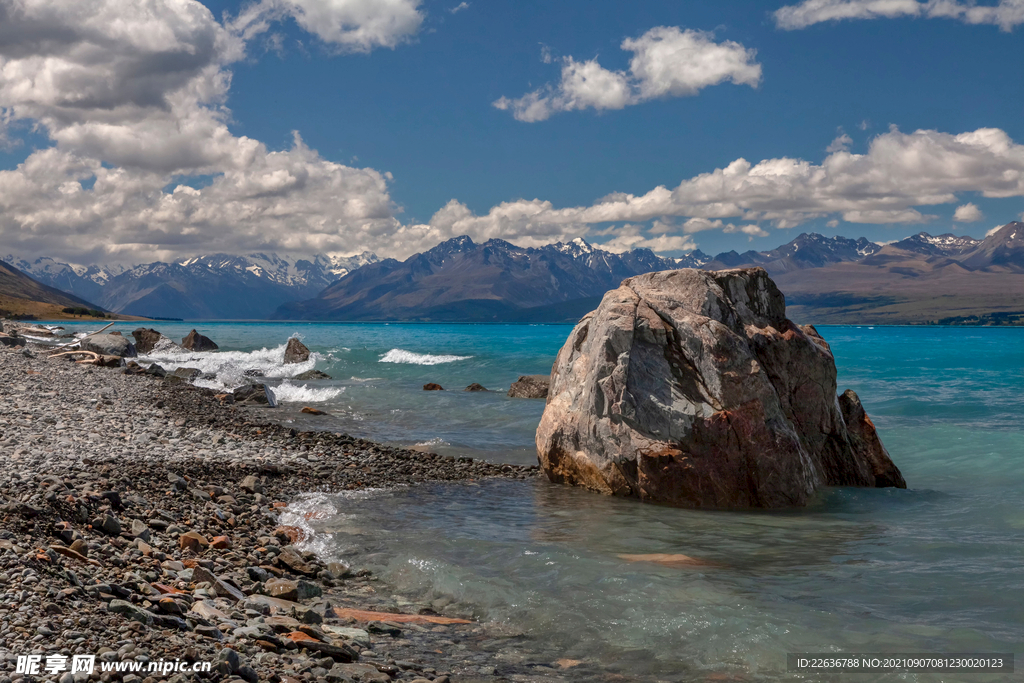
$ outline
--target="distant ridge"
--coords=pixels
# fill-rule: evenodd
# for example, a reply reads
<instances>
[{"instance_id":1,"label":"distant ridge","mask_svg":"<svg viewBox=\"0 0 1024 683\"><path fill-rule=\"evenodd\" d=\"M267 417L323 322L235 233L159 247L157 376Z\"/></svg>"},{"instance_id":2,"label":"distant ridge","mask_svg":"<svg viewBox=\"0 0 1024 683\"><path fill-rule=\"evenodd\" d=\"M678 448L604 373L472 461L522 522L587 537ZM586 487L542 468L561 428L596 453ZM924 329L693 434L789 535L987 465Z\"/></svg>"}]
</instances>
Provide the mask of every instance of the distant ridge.
<instances>
[{"instance_id":1,"label":"distant ridge","mask_svg":"<svg viewBox=\"0 0 1024 683\"><path fill-rule=\"evenodd\" d=\"M890 244L805 233L771 251L724 252L712 257L698 250L679 258L663 258L644 248L617 254L580 240L526 249L495 238L479 245L467 236L456 237L401 262L367 253L341 259L322 256L289 259L273 254L230 255L215 254L169 263L154 263L127 268L71 265L44 258L30 263L7 256L45 284L97 295L84 297L116 312L167 318L254 319L573 322L596 306L602 295L628 277L650 271L689 267L717 269L759 265L768 271L786 294L792 319L822 323L919 324L940 322L1014 324L1024 319L1024 224L1015 221L981 239L950 234L934 236L924 232Z\"/></svg>"},{"instance_id":2,"label":"distant ridge","mask_svg":"<svg viewBox=\"0 0 1024 683\"><path fill-rule=\"evenodd\" d=\"M60 317L59 310L64 307L82 307L95 310L100 308L92 303L36 281L26 274L4 262L0 262L0 315L5 315L44 317Z\"/></svg>"},{"instance_id":3,"label":"distant ridge","mask_svg":"<svg viewBox=\"0 0 1024 683\"><path fill-rule=\"evenodd\" d=\"M885 247L867 240L805 233L779 248L765 252L724 252L712 258L698 251L678 259L666 259L644 249L614 255L579 239L538 248L521 248L499 239L476 245L467 235L452 239L402 262L390 259L358 269L309 300L286 304L275 311L275 319L341 320L530 321L573 321L594 308L602 295L626 277L652 271L686 267L717 269L760 265L770 273L788 298L791 316L804 322L905 323L911 324L980 320L1004 323L1016 321L1015 312L1024 312L1024 225L1012 222L983 240L949 234L934 237L924 232Z\"/></svg>"}]
</instances>

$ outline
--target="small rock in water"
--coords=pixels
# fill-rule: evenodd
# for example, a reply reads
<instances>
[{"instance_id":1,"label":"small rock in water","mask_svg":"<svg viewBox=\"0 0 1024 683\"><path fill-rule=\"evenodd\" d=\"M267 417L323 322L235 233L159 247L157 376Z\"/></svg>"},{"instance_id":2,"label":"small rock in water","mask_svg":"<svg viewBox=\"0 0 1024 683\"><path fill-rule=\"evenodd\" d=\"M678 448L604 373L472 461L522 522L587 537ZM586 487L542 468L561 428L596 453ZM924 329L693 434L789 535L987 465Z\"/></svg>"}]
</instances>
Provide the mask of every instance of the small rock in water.
<instances>
[{"instance_id":1,"label":"small rock in water","mask_svg":"<svg viewBox=\"0 0 1024 683\"><path fill-rule=\"evenodd\" d=\"M302 413L314 415L327 415L327 413L318 409L307 406L301 409Z\"/></svg>"},{"instance_id":2,"label":"small rock in water","mask_svg":"<svg viewBox=\"0 0 1024 683\"><path fill-rule=\"evenodd\" d=\"M297 337L293 337L288 340L284 355L284 364L290 364L304 362L308 360L310 355L310 351Z\"/></svg>"},{"instance_id":3,"label":"small rock in water","mask_svg":"<svg viewBox=\"0 0 1024 683\"><path fill-rule=\"evenodd\" d=\"M472 383L463 390L469 392L477 392L488 391L485 387L478 383Z\"/></svg>"},{"instance_id":4,"label":"small rock in water","mask_svg":"<svg viewBox=\"0 0 1024 683\"><path fill-rule=\"evenodd\" d=\"M423 391L442 391L444 390L442 386L436 383L428 383L423 386Z\"/></svg>"},{"instance_id":5,"label":"small rock in water","mask_svg":"<svg viewBox=\"0 0 1024 683\"><path fill-rule=\"evenodd\" d=\"M182 341L182 347L188 350L201 352L217 350L219 347L210 339L200 334L194 328Z\"/></svg>"},{"instance_id":6,"label":"small rock in water","mask_svg":"<svg viewBox=\"0 0 1024 683\"><path fill-rule=\"evenodd\" d=\"M293 379L298 380L310 380L325 379L329 380L334 378L327 374L318 370L312 369L295 376Z\"/></svg>"}]
</instances>

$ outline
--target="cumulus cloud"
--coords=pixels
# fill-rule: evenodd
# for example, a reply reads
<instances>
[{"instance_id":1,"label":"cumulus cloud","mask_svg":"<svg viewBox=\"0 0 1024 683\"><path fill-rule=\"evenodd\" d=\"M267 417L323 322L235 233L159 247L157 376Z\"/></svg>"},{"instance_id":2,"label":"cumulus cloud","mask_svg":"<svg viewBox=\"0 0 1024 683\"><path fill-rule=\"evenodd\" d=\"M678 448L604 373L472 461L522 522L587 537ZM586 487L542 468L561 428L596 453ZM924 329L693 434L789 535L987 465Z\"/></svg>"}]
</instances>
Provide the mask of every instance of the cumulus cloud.
<instances>
[{"instance_id":1,"label":"cumulus cloud","mask_svg":"<svg viewBox=\"0 0 1024 683\"><path fill-rule=\"evenodd\" d=\"M231 80L230 65L245 56L246 42L265 31L285 10L324 39L353 50L395 45L420 26L414 0L299 0L253 5L222 25L196 0L155 0L144 4L130 0L25 0L0 4L0 123L4 129L31 126L49 135L54 147L33 152L14 170L0 171L0 238L10 251L28 254L139 261L212 250L350 251L354 243L376 244L399 227L387 186L391 175L371 169L356 169L325 160L296 137L290 149L272 152L260 141L230 133L225 103Z\"/></svg>"},{"instance_id":2,"label":"cumulus cloud","mask_svg":"<svg viewBox=\"0 0 1024 683\"><path fill-rule=\"evenodd\" d=\"M471 6L470 3L463 1L457 5L452 7L448 10L451 14L455 14L463 10L467 9Z\"/></svg>"},{"instance_id":3,"label":"cumulus cloud","mask_svg":"<svg viewBox=\"0 0 1024 683\"><path fill-rule=\"evenodd\" d=\"M967 203L956 208L954 213L953 220L959 222L977 222L983 218L983 213L974 203Z\"/></svg>"},{"instance_id":4,"label":"cumulus cloud","mask_svg":"<svg viewBox=\"0 0 1024 683\"><path fill-rule=\"evenodd\" d=\"M956 202L958 193L976 192L991 198L1024 197L1024 148L1000 129L982 129L956 135L928 129L905 133L894 128L872 140L866 153L856 155L843 148L831 153L819 164L792 158L766 159L755 164L740 158L725 167L686 179L674 188L659 186L642 195L615 193L587 206L560 208L539 199L504 202L481 216L454 200L425 225L404 227L399 233L426 236L425 241L434 243L455 235L468 234L475 239L502 238L532 246L583 234L599 225L653 223L646 240L654 236L679 237L709 230L763 237L765 223L787 229L814 219L870 224L916 224L938 218L919 210L925 207ZM605 235L626 228L601 229Z\"/></svg>"},{"instance_id":5,"label":"cumulus cloud","mask_svg":"<svg viewBox=\"0 0 1024 683\"><path fill-rule=\"evenodd\" d=\"M774 14L777 26L787 30L801 29L818 23L851 19L868 19L910 17L935 18L951 18L970 24L986 24L999 26L1005 32L1024 22L1024 0L1000 0L994 5L979 5L973 2L961 2L957 0L805 0L798 4L781 7Z\"/></svg>"},{"instance_id":6,"label":"cumulus cloud","mask_svg":"<svg viewBox=\"0 0 1024 683\"><path fill-rule=\"evenodd\" d=\"M733 41L715 42L713 34L675 27L654 27L636 39L628 38L621 43L621 49L634 53L627 71L613 71L601 66L596 58L580 62L570 56L562 59L561 79L558 84L548 85L515 99L503 97L492 103L497 109L511 110L517 120L528 122L543 121L555 113L592 108L597 110L620 109L654 99L695 95L703 88L728 81L736 84L757 87L761 80L762 68L756 61L756 52Z\"/></svg>"},{"instance_id":7,"label":"cumulus cloud","mask_svg":"<svg viewBox=\"0 0 1024 683\"><path fill-rule=\"evenodd\" d=\"M422 0L261 0L244 9L232 23L232 29L243 34L262 32L272 22L290 17L302 28L341 52L368 52L377 47L393 48L411 39L419 31L425 16L419 9Z\"/></svg>"},{"instance_id":8,"label":"cumulus cloud","mask_svg":"<svg viewBox=\"0 0 1024 683\"><path fill-rule=\"evenodd\" d=\"M832 141L826 149L827 152L832 153L843 151L847 151L853 142L849 135L842 133Z\"/></svg>"}]
</instances>

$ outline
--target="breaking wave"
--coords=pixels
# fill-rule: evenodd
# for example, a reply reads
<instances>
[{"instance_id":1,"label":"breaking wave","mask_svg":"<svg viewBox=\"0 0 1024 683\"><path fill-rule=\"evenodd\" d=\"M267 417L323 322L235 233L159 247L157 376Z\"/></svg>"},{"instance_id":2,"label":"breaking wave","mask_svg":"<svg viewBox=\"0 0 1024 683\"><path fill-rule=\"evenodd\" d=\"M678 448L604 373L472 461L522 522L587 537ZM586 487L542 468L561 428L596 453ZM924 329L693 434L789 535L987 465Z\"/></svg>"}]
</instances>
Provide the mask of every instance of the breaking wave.
<instances>
[{"instance_id":1,"label":"breaking wave","mask_svg":"<svg viewBox=\"0 0 1024 683\"><path fill-rule=\"evenodd\" d=\"M288 379L279 385L270 389L279 403L308 403L329 401L335 399L343 392L345 388L312 388L305 385L293 385Z\"/></svg>"},{"instance_id":2,"label":"breaking wave","mask_svg":"<svg viewBox=\"0 0 1024 683\"><path fill-rule=\"evenodd\" d=\"M285 343L277 347L260 349L249 352L237 351L220 351L198 352L183 350L178 347L163 349L158 348L136 359L142 364L156 363L169 372L182 367L197 368L203 373L193 382L197 386L219 390L232 389L247 383L253 378L288 379L313 369L319 360L324 360L323 356L314 352L306 362L284 364Z\"/></svg>"},{"instance_id":3,"label":"breaking wave","mask_svg":"<svg viewBox=\"0 0 1024 683\"><path fill-rule=\"evenodd\" d=\"M424 365L433 365L453 362L470 359L473 356L440 355L420 354L400 349L392 349L385 354L380 358L379 362L384 363L394 363Z\"/></svg>"}]
</instances>

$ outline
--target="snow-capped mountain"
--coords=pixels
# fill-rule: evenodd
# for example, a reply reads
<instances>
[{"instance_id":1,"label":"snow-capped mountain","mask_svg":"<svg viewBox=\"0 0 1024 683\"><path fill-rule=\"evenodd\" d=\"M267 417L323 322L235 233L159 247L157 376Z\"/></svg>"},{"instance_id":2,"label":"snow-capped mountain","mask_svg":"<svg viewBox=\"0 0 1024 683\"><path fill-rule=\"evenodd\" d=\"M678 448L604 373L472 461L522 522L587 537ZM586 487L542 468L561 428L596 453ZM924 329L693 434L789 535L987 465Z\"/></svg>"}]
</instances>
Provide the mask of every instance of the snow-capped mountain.
<instances>
[{"instance_id":1,"label":"snow-capped mountain","mask_svg":"<svg viewBox=\"0 0 1024 683\"><path fill-rule=\"evenodd\" d=\"M242 256L223 254L202 255L173 263L157 262L130 267L116 266L82 266L60 262L46 257L30 261L10 255L2 259L43 283L96 303L113 312L162 317L236 319L256 319L265 317L283 303L312 296L355 269L378 260L375 254L366 252L350 257L323 255L290 258L271 253L259 253Z\"/></svg>"},{"instance_id":2,"label":"snow-capped mountain","mask_svg":"<svg viewBox=\"0 0 1024 683\"><path fill-rule=\"evenodd\" d=\"M276 318L343 320L457 320L461 321L516 320L540 321L573 319L593 308L604 293L629 277L648 272L698 266L711 259L700 251L678 259L661 257L648 249L635 249L621 254L607 251L580 238L536 248L524 248L496 238L478 245L467 236L453 238L401 262L389 259L363 267L325 289L315 298L283 306L275 314Z\"/></svg>"},{"instance_id":3,"label":"snow-capped mountain","mask_svg":"<svg viewBox=\"0 0 1024 683\"><path fill-rule=\"evenodd\" d=\"M909 251L926 255L957 257L976 249L983 241L969 236L960 236L949 233L937 236L932 236L924 231L915 235L894 243L890 246Z\"/></svg>"},{"instance_id":4,"label":"snow-capped mountain","mask_svg":"<svg viewBox=\"0 0 1024 683\"><path fill-rule=\"evenodd\" d=\"M29 275L39 282L90 301L99 300L103 288L111 279L124 272L127 268L118 265L104 266L87 266L59 262L49 257L44 257L29 261L9 254L1 260Z\"/></svg>"}]
</instances>

